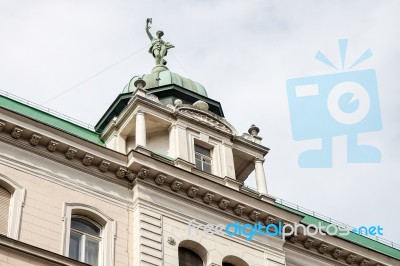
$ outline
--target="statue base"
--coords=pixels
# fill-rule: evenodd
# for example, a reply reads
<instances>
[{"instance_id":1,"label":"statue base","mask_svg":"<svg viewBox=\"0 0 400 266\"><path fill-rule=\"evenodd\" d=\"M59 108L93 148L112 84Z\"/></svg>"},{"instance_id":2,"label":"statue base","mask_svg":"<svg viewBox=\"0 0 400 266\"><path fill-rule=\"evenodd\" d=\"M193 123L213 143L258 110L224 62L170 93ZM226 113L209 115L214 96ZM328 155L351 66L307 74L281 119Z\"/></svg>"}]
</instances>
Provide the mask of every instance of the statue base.
<instances>
[{"instance_id":1,"label":"statue base","mask_svg":"<svg viewBox=\"0 0 400 266\"><path fill-rule=\"evenodd\" d=\"M158 73L164 71L169 70L165 65L159 64L160 65L156 65L152 70L151 73Z\"/></svg>"}]
</instances>

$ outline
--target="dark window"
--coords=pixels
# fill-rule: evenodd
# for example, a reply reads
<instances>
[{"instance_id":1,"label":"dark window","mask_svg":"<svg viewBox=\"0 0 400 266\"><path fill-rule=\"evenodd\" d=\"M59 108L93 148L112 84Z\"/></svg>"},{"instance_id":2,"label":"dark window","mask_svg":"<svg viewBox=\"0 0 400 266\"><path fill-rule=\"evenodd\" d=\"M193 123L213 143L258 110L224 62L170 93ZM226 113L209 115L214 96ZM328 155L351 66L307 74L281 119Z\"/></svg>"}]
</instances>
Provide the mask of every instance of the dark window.
<instances>
[{"instance_id":1,"label":"dark window","mask_svg":"<svg viewBox=\"0 0 400 266\"><path fill-rule=\"evenodd\" d=\"M179 254L179 266L203 266L203 261L195 252L191 250L186 248L180 247L178 252Z\"/></svg>"},{"instance_id":2,"label":"dark window","mask_svg":"<svg viewBox=\"0 0 400 266\"><path fill-rule=\"evenodd\" d=\"M234 264L224 262L223 261L222 266L236 266Z\"/></svg>"},{"instance_id":3,"label":"dark window","mask_svg":"<svg viewBox=\"0 0 400 266\"><path fill-rule=\"evenodd\" d=\"M99 251L101 239L100 235L101 231L100 227L94 223L84 218L72 218L71 223L70 237L69 250L69 257L76 260L87 263L91 265L95 266L99 265Z\"/></svg>"},{"instance_id":4,"label":"dark window","mask_svg":"<svg viewBox=\"0 0 400 266\"><path fill-rule=\"evenodd\" d=\"M197 168L206 172L211 173L212 171L212 163L211 150L195 144L195 158L196 168Z\"/></svg>"}]
</instances>

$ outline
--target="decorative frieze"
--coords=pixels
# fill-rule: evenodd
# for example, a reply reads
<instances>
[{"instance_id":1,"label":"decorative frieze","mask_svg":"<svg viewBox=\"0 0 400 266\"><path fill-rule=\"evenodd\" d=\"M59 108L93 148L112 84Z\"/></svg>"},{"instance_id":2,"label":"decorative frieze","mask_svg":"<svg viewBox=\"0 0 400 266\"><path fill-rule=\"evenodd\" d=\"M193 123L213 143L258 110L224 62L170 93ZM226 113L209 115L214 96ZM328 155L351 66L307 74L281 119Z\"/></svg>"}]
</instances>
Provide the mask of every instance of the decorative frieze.
<instances>
[{"instance_id":1,"label":"decorative frieze","mask_svg":"<svg viewBox=\"0 0 400 266\"><path fill-rule=\"evenodd\" d=\"M323 254L327 251L328 245L324 243L321 243L318 247L317 249L320 254Z\"/></svg>"},{"instance_id":2,"label":"decorative frieze","mask_svg":"<svg viewBox=\"0 0 400 266\"><path fill-rule=\"evenodd\" d=\"M203 196L203 201L204 203L209 204L212 202L214 195L214 194L210 192L206 192Z\"/></svg>"},{"instance_id":3,"label":"decorative frieze","mask_svg":"<svg viewBox=\"0 0 400 266\"><path fill-rule=\"evenodd\" d=\"M222 198L218 203L219 208L223 210L225 210L228 206L230 201L227 199L226 198Z\"/></svg>"},{"instance_id":4,"label":"decorative frieze","mask_svg":"<svg viewBox=\"0 0 400 266\"><path fill-rule=\"evenodd\" d=\"M147 98L155 102L160 103L160 101L158 97L156 95L148 93L147 95L146 93L146 98Z\"/></svg>"},{"instance_id":5,"label":"decorative frieze","mask_svg":"<svg viewBox=\"0 0 400 266\"><path fill-rule=\"evenodd\" d=\"M366 259L362 259L360 262L360 266L368 266L370 264L370 260Z\"/></svg>"},{"instance_id":6,"label":"decorative frieze","mask_svg":"<svg viewBox=\"0 0 400 266\"><path fill-rule=\"evenodd\" d=\"M109 166L110 166L110 162L105 160L102 160L99 166L99 170L103 172L106 172L107 171Z\"/></svg>"},{"instance_id":7,"label":"decorative frieze","mask_svg":"<svg viewBox=\"0 0 400 266\"><path fill-rule=\"evenodd\" d=\"M5 126L5 122L4 121L0 121L0 132L3 131L3 130Z\"/></svg>"},{"instance_id":8,"label":"decorative frieze","mask_svg":"<svg viewBox=\"0 0 400 266\"><path fill-rule=\"evenodd\" d=\"M11 136L16 139L19 139L23 131L23 129L16 127L15 126L11 133Z\"/></svg>"},{"instance_id":9,"label":"decorative frieze","mask_svg":"<svg viewBox=\"0 0 400 266\"><path fill-rule=\"evenodd\" d=\"M59 142L53 141L55 140L50 140L47 146L47 149L51 152L52 152L56 151L58 143Z\"/></svg>"},{"instance_id":10,"label":"decorative frieze","mask_svg":"<svg viewBox=\"0 0 400 266\"><path fill-rule=\"evenodd\" d=\"M144 167L142 167L139 171L137 175L140 179L145 179L147 177L149 169Z\"/></svg>"},{"instance_id":11,"label":"decorative frieze","mask_svg":"<svg viewBox=\"0 0 400 266\"><path fill-rule=\"evenodd\" d=\"M126 178L130 181L133 181L136 177L137 176L133 171L129 170L128 170L126 174Z\"/></svg>"},{"instance_id":12,"label":"decorative frieze","mask_svg":"<svg viewBox=\"0 0 400 266\"><path fill-rule=\"evenodd\" d=\"M160 174L162 173L158 174L154 179L154 182L158 185L160 186L163 185L164 182L166 178L166 175L164 174Z\"/></svg>"},{"instance_id":13,"label":"decorative frieze","mask_svg":"<svg viewBox=\"0 0 400 266\"><path fill-rule=\"evenodd\" d=\"M298 240L298 236L297 236L293 234L289 236L288 235L287 240L292 243L296 243Z\"/></svg>"},{"instance_id":14,"label":"decorative frieze","mask_svg":"<svg viewBox=\"0 0 400 266\"><path fill-rule=\"evenodd\" d=\"M265 220L265 222L264 220L265 225L274 224L275 222L275 218L271 216L268 216Z\"/></svg>"},{"instance_id":15,"label":"decorative frieze","mask_svg":"<svg viewBox=\"0 0 400 266\"><path fill-rule=\"evenodd\" d=\"M123 167L120 166L116 171L116 176L121 179L124 178L127 172L127 169Z\"/></svg>"},{"instance_id":16,"label":"decorative frieze","mask_svg":"<svg viewBox=\"0 0 400 266\"><path fill-rule=\"evenodd\" d=\"M343 251L340 249L337 248L333 250L332 255L333 258L338 259L340 258Z\"/></svg>"},{"instance_id":17,"label":"decorative frieze","mask_svg":"<svg viewBox=\"0 0 400 266\"><path fill-rule=\"evenodd\" d=\"M242 215L243 212L245 208L245 206L241 204L237 204L234 208L233 211L235 214L239 216Z\"/></svg>"},{"instance_id":18,"label":"decorative frieze","mask_svg":"<svg viewBox=\"0 0 400 266\"><path fill-rule=\"evenodd\" d=\"M179 112L180 112L187 115L193 119L201 123L220 130L230 133L232 133L230 129L224 124L220 121L211 115L209 114L205 114L196 110L192 109L187 109L187 107L184 108L186 109L180 109Z\"/></svg>"},{"instance_id":19,"label":"decorative frieze","mask_svg":"<svg viewBox=\"0 0 400 266\"><path fill-rule=\"evenodd\" d=\"M349 254L345 259L346 263L351 265L352 264L355 262L356 256L353 254Z\"/></svg>"},{"instance_id":20,"label":"decorative frieze","mask_svg":"<svg viewBox=\"0 0 400 266\"><path fill-rule=\"evenodd\" d=\"M65 153L65 157L68 159L70 159L70 160L74 158L77 152L77 149L73 147L69 147Z\"/></svg>"},{"instance_id":21,"label":"decorative frieze","mask_svg":"<svg viewBox=\"0 0 400 266\"><path fill-rule=\"evenodd\" d=\"M307 249L309 249L313 246L314 240L310 238L306 238L303 243L303 246Z\"/></svg>"},{"instance_id":22,"label":"decorative frieze","mask_svg":"<svg viewBox=\"0 0 400 266\"><path fill-rule=\"evenodd\" d=\"M258 220L261 213L260 211L256 210L252 210L249 215L250 216L248 216L250 220L254 222Z\"/></svg>"},{"instance_id":23,"label":"decorative frieze","mask_svg":"<svg viewBox=\"0 0 400 266\"><path fill-rule=\"evenodd\" d=\"M193 198L195 197L199 188L193 185L192 185L187 189L186 193L187 192L188 197Z\"/></svg>"},{"instance_id":24,"label":"decorative frieze","mask_svg":"<svg viewBox=\"0 0 400 266\"><path fill-rule=\"evenodd\" d=\"M175 179L177 180L174 180L171 184L171 189L176 192L179 191L183 182L179 180Z\"/></svg>"},{"instance_id":25,"label":"decorative frieze","mask_svg":"<svg viewBox=\"0 0 400 266\"><path fill-rule=\"evenodd\" d=\"M88 166L91 164L94 157L94 156L90 154L86 154L82 160L83 165Z\"/></svg>"},{"instance_id":26,"label":"decorative frieze","mask_svg":"<svg viewBox=\"0 0 400 266\"><path fill-rule=\"evenodd\" d=\"M29 140L29 141L32 146L36 146L38 145L41 138L41 135L37 134L34 133Z\"/></svg>"}]
</instances>

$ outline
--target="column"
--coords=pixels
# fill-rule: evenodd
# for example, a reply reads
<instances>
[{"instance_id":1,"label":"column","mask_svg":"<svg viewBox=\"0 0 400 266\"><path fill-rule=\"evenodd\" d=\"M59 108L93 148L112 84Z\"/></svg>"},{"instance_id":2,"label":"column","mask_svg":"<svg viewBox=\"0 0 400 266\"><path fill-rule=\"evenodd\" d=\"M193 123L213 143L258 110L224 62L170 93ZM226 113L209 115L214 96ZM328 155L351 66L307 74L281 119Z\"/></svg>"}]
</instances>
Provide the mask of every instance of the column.
<instances>
[{"instance_id":1,"label":"column","mask_svg":"<svg viewBox=\"0 0 400 266\"><path fill-rule=\"evenodd\" d=\"M136 146L141 146L145 147L146 145L146 130L145 117L143 112L139 110L137 113L136 118L136 136L135 134L136 142Z\"/></svg>"},{"instance_id":2,"label":"column","mask_svg":"<svg viewBox=\"0 0 400 266\"><path fill-rule=\"evenodd\" d=\"M266 194L267 196L267 187L264 169L263 166L264 159L257 158L254 160L255 168L255 173L257 189L259 193Z\"/></svg>"}]
</instances>

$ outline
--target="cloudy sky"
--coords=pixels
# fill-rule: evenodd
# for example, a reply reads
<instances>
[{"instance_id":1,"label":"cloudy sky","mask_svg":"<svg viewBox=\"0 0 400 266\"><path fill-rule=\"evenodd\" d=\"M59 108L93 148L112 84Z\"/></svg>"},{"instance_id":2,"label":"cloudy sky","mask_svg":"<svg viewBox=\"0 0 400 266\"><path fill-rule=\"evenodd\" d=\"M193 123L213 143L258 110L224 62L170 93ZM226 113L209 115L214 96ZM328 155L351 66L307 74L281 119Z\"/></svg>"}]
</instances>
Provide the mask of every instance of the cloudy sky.
<instances>
[{"instance_id":1,"label":"cloudy sky","mask_svg":"<svg viewBox=\"0 0 400 266\"><path fill-rule=\"evenodd\" d=\"M265 164L269 193L350 225L357 226L379 225L384 228L384 237L400 244L400 231L398 227L400 200L400 181L398 168L400 160L400 115L398 71L400 67L400 32L399 1L221 1L22 1L0 0L0 89L4 90L72 117L94 125L132 76L151 72L154 62L148 51L149 41L145 32L146 17L153 17L153 33L159 29L165 31L164 39L175 45L167 57L170 70L202 83L207 90L210 98L220 101L227 119L241 132L245 132L253 122L260 127L264 145L271 149ZM340 73L350 71L331 68L314 59L317 51L322 51L335 65L341 65L337 39L348 39L347 67L370 47L373 56L351 70L376 70L383 130L359 135L359 142L376 146L382 153L381 164L346 164L346 137L333 137L333 168L298 168L298 154L319 145L318 140L294 141L292 135L286 81L291 78ZM247 183L254 187L254 179Z\"/></svg>"}]
</instances>

